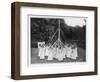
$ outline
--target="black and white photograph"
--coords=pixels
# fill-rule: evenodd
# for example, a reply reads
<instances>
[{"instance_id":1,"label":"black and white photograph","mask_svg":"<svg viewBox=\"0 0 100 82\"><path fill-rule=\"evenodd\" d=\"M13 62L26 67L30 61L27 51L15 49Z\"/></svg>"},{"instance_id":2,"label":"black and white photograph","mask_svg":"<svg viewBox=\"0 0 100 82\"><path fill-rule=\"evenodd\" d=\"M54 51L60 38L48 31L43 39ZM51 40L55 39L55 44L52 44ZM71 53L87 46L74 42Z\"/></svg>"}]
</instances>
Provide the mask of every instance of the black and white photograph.
<instances>
[{"instance_id":1,"label":"black and white photograph","mask_svg":"<svg viewBox=\"0 0 100 82\"><path fill-rule=\"evenodd\" d=\"M30 22L30 36L31 54L30 58L31 60L31 64L37 64L54 63L58 63L62 62L63 63L80 62L86 62L86 30L87 24L86 26L87 18L85 17L70 16L62 17L51 17L47 16L42 17L39 16L35 17L31 17L29 18Z\"/></svg>"}]
</instances>

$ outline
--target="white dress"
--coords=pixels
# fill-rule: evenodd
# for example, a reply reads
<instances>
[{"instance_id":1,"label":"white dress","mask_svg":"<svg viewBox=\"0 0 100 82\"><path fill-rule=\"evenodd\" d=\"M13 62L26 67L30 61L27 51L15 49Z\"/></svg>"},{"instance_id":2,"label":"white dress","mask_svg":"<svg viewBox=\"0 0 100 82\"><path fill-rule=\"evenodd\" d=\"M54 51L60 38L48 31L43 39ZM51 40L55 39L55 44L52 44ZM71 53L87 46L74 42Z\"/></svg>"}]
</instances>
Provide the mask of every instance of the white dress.
<instances>
[{"instance_id":1,"label":"white dress","mask_svg":"<svg viewBox=\"0 0 100 82\"><path fill-rule=\"evenodd\" d=\"M57 48L53 48L53 58L56 58L57 54Z\"/></svg>"},{"instance_id":2,"label":"white dress","mask_svg":"<svg viewBox=\"0 0 100 82\"><path fill-rule=\"evenodd\" d=\"M45 57L45 47L44 46L45 42L38 42L38 47L39 51L38 56L41 58L39 59L44 59Z\"/></svg>"},{"instance_id":3,"label":"white dress","mask_svg":"<svg viewBox=\"0 0 100 82\"><path fill-rule=\"evenodd\" d=\"M68 46L65 46L64 51L65 57L67 57L67 53L69 49Z\"/></svg>"},{"instance_id":4,"label":"white dress","mask_svg":"<svg viewBox=\"0 0 100 82\"><path fill-rule=\"evenodd\" d=\"M44 59L45 57L45 48L39 48L39 53L40 59Z\"/></svg>"},{"instance_id":5,"label":"white dress","mask_svg":"<svg viewBox=\"0 0 100 82\"><path fill-rule=\"evenodd\" d=\"M66 54L65 48L62 48L62 58L64 59L65 58L65 54Z\"/></svg>"},{"instance_id":6,"label":"white dress","mask_svg":"<svg viewBox=\"0 0 100 82\"><path fill-rule=\"evenodd\" d=\"M48 53L49 53L48 56L47 60L53 60L53 55L52 51L53 53L52 48L49 48Z\"/></svg>"},{"instance_id":7,"label":"white dress","mask_svg":"<svg viewBox=\"0 0 100 82\"><path fill-rule=\"evenodd\" d=\"M71 59L72 59L76 60L78 56L77 49L76 47L75 50L74 48L71 54Z\"/></svg>"},{"instance_id":8,"label":"white dress","mask_svg":"<svg viewBox=\"0 0 100 82\"><path fill-rule=\"evenodd\" d=\"M71 57L72 50L71 47L68 47L67 50L66 55L68 58L72 58Z\"/></svg>"},{"instance_id":9,"label":"white dress","mask_svg":"<svg viewBox=\"0 0 100 82\"><path fill-rule=\"evenodd\" d=\"M62 49L59 49L58 56L58 60L61 61L63 60L63 56Z\"/></svg>"},{"instance_id":10,"label":"white dress","mask_svg":"<svg viewBox=\"0 0 100 82\"><path fill-rule=\"evenodd\" d=\"M45 48L45 56L48 56L49 54L49 47L47 45Z\"/></svg>"}]
</instances>

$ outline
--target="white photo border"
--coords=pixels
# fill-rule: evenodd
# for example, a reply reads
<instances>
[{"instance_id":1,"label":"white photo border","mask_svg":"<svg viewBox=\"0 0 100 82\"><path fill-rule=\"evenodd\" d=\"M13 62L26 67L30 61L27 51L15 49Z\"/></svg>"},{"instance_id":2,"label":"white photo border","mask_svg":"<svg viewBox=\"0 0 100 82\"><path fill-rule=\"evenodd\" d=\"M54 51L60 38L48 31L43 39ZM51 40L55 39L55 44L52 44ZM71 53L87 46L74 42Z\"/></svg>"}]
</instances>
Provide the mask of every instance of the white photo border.
<instances>
[{"instance_id":1,"label":"white photo border","mask_svg":"<svg viewBox=\"0 0 100 82\"><path fill-rule=\"evenodd\" d=\"M57 9L43 8L33 7L35 8L29 7L21 7L20 10L20 35L21 33L20 41L21 45L20 43L20 75L38 75L47 74L68 73L85 72L94 72L95 69L94 68L95 64L94 66L94 39L95 39L94 36L94 20L95 12L91 10L91 11L86 10L64 9ZM87 62L85 63L70 63L62 64L64 63L50 64L37 64L30 66L28 66L27 60L28 58L26 57L30 57L27 55L30 54L30 50L28 44L30 44L28 40L30 40L29 34L27 34L31 32L30 31L28 27L29 27L27 21L28 18L27 17L28 14L37 15L55 15L59 17L60 16L76 16L87 17L87 21L86 34L86 54Z\"/></svg>"}]
</instances>

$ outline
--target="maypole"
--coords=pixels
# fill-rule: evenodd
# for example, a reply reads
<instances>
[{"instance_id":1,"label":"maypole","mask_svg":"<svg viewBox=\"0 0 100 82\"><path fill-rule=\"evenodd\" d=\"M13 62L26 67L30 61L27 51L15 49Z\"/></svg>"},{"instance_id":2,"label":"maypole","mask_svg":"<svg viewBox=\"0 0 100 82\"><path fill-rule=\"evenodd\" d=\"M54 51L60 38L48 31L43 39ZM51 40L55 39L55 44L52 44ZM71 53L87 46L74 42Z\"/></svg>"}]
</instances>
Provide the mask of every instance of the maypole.
<instances>
[{"instance_id":1,"label":"maypole","mask_svg":"<svg viewBox=\"0 0 100 82\"><path fill-rule=\"evenodd\" d=\"M60 42L60 18L58 21L58 39Z\"/></svg>"}]
</instances>

